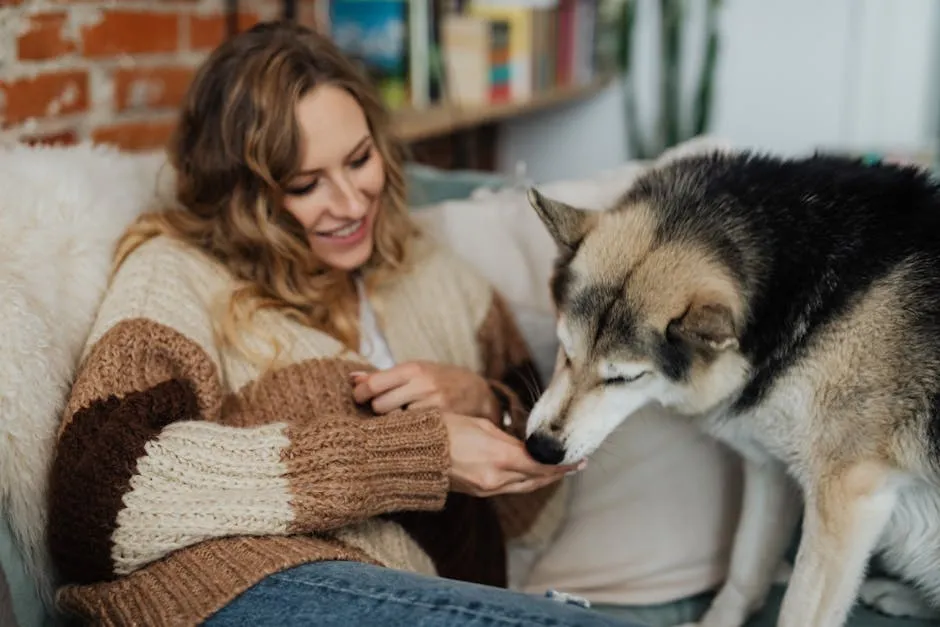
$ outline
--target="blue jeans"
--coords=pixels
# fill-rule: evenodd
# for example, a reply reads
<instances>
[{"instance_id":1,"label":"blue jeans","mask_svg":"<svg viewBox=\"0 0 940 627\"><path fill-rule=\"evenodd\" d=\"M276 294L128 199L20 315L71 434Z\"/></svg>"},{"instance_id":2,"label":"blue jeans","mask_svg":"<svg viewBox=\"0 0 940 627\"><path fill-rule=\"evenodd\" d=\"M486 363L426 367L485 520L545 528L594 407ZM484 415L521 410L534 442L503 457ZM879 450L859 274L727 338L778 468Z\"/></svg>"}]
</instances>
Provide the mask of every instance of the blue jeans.
<instances>
[{"instance_id":1,"label":"blue jeans","mask_svg":"<svg viewBox=\"0 0 940 627\"><path fill-rule=\"evenodd\" d=\"M621 627L643 627L638 623L610 617L579 606L491 587L426 576L354 562L329 561L305 564L269 576L239 596L204 623L206 627L244 626L249 627L308 625L322 627L482 627L486 626Z\"/></svg>"}]
</instances>

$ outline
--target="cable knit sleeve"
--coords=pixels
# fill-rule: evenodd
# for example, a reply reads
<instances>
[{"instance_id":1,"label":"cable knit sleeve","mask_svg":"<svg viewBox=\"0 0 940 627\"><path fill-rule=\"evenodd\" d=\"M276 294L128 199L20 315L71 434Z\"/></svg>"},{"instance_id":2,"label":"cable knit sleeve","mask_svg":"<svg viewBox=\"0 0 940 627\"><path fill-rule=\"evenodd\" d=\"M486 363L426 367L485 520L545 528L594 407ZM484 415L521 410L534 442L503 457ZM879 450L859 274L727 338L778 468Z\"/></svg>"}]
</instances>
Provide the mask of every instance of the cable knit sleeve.
<instances>
[{"instance_id":1,"label":"cable knit sleeve","mask_svg":"<svg viewBox=\"0 0 940 627\"><path fill-rule=\"evenodd\" d=\"M178 549L220 536L308 534L327 531L392 511L439 511L447 498L449 457L445 429L437 411L400 411L376 417L355 406L347 374L363 364L327 357L297 361L235 390L226 388L212 337L210 315L193 284L182 279L164 294L147 285L166 284L174 259L128 261L108 293L70 397L60 432L50 480L49 548L62 577L72 584L111 580L157 560Z\"/></svg>"},{"instance_id":2,"label":"cable knit sleeve","mask_svg":"<svg viewBox=\"0 0 940 627\"><path fill-rule=\"evenodd\" d=\"M510 423L499 425L519 439L524 439L528 414L543 390L541 381L527 345L505 300L499 292L493 290L488 310L478 331L478 342L482 357L484 377L508 399ZM563 480L529 494L505 495L493 498L506 538L532 546L543 546L555 534L564 517L567 483Z\"/></svg>"}]
</instances>

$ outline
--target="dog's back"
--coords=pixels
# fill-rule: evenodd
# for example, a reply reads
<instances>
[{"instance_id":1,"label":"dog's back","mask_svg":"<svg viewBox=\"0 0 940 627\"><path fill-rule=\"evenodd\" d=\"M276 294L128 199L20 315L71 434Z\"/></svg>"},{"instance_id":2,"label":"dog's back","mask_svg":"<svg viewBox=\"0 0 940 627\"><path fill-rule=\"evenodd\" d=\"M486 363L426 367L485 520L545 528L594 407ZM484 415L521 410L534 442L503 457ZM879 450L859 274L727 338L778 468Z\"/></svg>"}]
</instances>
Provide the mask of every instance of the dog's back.
<instances>
[{"instance_id":1,"label":"dog's back","mask_svg":"<svg viewBox=\"0 0 940 627\"><path fill-rule=\"evenodd\" d=\"M831 384L859 388L878 385L882 395L891 396L893 425L912 427L923 446L929 444L935 461L940 450L940 419L936 418L940 387L940 188L923 172L913 168L865 164L855 160L825 156L788 160L744 153L704 155L685 159L650 173L625 195L621 205L644 204L657 212L661 240L694 240L707 246L732 270L748 294L749 318L741 338L741 346L754 370L732 410L741 413L759 404L790 369L802 360L826 361L831 371L816 374ZM822 389L818 393L842 397L850 392Z\"/></svg>"}]
</instances>

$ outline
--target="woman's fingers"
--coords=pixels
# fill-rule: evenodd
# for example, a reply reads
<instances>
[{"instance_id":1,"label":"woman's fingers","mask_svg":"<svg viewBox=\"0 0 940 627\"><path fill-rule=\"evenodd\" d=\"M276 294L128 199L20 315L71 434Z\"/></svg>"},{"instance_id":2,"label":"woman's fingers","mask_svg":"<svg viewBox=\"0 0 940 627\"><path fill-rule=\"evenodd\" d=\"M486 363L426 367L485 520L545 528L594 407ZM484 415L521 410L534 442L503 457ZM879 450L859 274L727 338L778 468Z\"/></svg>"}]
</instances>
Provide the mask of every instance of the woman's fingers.
<instances>
[{"instance_id":1,"label":"woman's fingers","mask_svg":"<svg viewBox=\"0 0 940 627\"><path fill-rule=\"evenodd\" d=\"M562 474L553 476L536 478L525 478L507 483L498 489L480 494L480 496L486 497L497 496L503 494L515 494L531 492L540 489L558 481L564 476Z\"/></svg>"},{"instance_id":2,"label":"woman's fingers","mask_svg":"<svg viewBox=\"0 0 940 627\"><path fill-rule=\"evenodd\" d=\"M495 470L479 481L478 487L481 493L487 495L528 492L558 481L567 474L582 469L586 462L563 466L552 466L540 464L531 459L518 441L514 440L512 444L493 443L495 455ZM498 453L499 449L506 449Z\"/></svg>"},{"instance_id":3,"label":"woman's fingers","mask_svg":"<svg viewBox=\"0 0 940 627\"><path fill-rule=\"evenodd\" d=\"M436 395L432 394L433 395L427 395L421 398L409 402L407 406L408 409L416 409L418 410L423 409L442 408L442 403L440 398Z\"/></svg>"},{"instance_id":4,"label":"woman's fingers","mask_svg":"<svg viewBox=\"0 0 940 627\"><path fill-rule=\"evenodd\" d=\"M353 396L357 403L365 403L382 394L406 384L411 379L408 369L402 366L395 366L389 369L367 373L352 373L351 378L355 385Z\"/></svg>"},{"instance_id":5,"label":"woman's fingers","mask_svg":"<svg viewBox=\"0 0 940 627\"><path fill-rule=\"evenodd\" d=\"M402 364L391 368L366 375L362 373L355 373L351 375L354 384L353 397L358 404L371 403L374 410L378 413L386 413L395 409L408 407L412 403L421 402L423 407L436 407L441 405L433 397L435 393L433 382L423 375L420 367L412 364Z\"/></svg>"},{"instance_id":6,"label":"woman's fingers","mask_svg":"<svg viewBox=\"0 0 940 627\"><path fill-rule=\"evenodd\" d=\"M479 496L524 491L559 480L568 472L576 469L578 465L554 466L540 464L530 457L523 443L501 430L486 419L446 413L443 416L450 443L451 465L450 469L451 485L453 490Z\"/></svg>"},{"instance_id":7,"label":"woman's fingers","mask_svg":"<svg viewBox=\"0 0 940 627\"><path fill-rule=\"evenodd\" d=\"M421 399L421 393L417 386L411 382L374 397L371 401L371 406L374 412L382 414L390 412L396 409L408 407L412 403Z\"/></svg>"}]
</instances>

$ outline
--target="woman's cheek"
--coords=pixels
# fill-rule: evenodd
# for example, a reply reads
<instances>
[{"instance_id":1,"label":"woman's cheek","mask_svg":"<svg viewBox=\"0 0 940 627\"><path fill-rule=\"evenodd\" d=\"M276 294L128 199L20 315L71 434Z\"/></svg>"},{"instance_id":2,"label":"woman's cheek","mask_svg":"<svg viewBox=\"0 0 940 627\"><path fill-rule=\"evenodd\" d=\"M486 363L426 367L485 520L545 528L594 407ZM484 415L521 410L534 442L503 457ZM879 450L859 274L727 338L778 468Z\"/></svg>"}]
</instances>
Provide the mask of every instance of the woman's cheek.
<instances>
[{"instance_id":1,"label":"woman's cheek","mask_svg":"<svg viewBox=\"0 0 940 627\"><path fill-rule=\"evenodd\" d=\"M318 198L315 192L302 197L292 197L284 201L284 206L287 211L292 214L305 230L313 229L319 220L326 211L326 208Z\"/></svg>"},{"instance_id":2,"label":"woman's cheek","mask_svg":"<svg viewBox=\"0 0 940 627\"><path fill-rule=\"evenodd\" d=\"M376 154L363 171L365 180L364 182L372 194L376 195L382 191L385 183L385 174L384 161Z\"/></svg>"}]
</instances>

